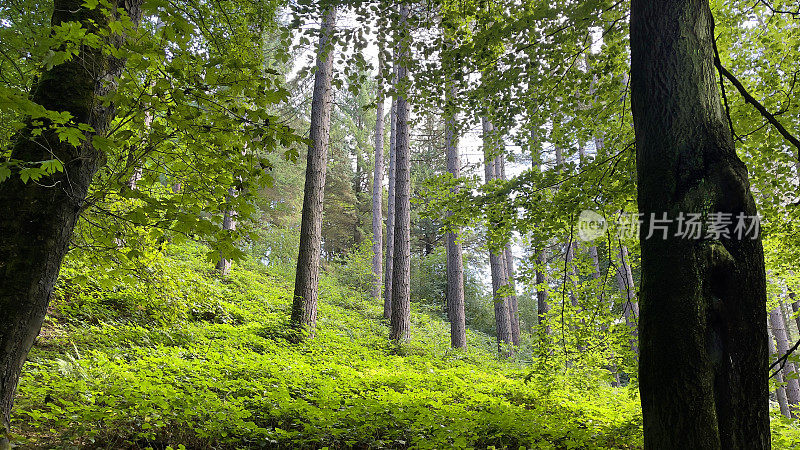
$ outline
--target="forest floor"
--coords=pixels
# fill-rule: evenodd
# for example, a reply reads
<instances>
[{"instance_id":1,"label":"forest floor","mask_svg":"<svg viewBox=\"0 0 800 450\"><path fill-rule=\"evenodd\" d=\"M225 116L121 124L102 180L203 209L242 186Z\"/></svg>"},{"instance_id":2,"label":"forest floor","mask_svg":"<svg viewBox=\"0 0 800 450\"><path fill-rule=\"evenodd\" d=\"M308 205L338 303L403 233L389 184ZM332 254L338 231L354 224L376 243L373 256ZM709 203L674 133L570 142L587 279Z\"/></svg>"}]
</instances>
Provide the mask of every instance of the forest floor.
<instances>
[{"instance_id":1,"label":"forest floor","mask_svg":"<svg viewBox=\"0 0 800 450\"><path fill-rule=\"evenodd\" d=\"M74 262L65 267L46 323L24 370L12 421L21 448L151 448L155 449L266 448L642 448L641 415L636 387L615 388L590 373L541 373L531 359L501 360L494 355L494 337L469 330L467 352L449 349L449 325L435 313L413 306L411 343L401 346L390 344L381 305L324 273L321 279L317 334L313 340L295 344L286 332L290 308L292 267L267 267L253 260L236 264L228 277L217 276L198 247L171 247L166 255L151 261L151 267L135 281L113 283L92 272L84 263ZM786 420L774 434L776 446L790 448L797 430Z\"/></svg>"}]
</instances>

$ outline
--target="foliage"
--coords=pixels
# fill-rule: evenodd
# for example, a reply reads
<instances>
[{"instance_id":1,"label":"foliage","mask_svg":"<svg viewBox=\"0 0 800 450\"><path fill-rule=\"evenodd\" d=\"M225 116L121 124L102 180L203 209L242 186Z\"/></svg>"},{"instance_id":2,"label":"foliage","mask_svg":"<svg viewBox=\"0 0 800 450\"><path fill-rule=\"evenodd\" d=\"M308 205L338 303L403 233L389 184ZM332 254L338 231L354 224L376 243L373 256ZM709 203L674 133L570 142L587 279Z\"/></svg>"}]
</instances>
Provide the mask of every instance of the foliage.
<instances>
[{"instance_id":1,"label":"foliage","mask_svg":"<svg viewBox=\"0 0 800 450\"><path fill-rule=\"evenodd\" d=\"M323 274L317 339L300 344L290 343L284 333L290 303L291 273L250 260L235 266L227 279L216 278L202 260L202 247L169 246L164 256L152 262L154 277L126 286L100 288L101 279L90 275L82 286L73 285L69 277L74 272L90 273L77 260L60 280L54 311L24 371L13 422L28 446L44 448L83 444L98 448L172 448L345 447L440 448L444 447L635 448L641 445L641 422L635 390L613 389L584 373L532 373L523 364L495 359L491 337L469 331L467 352L450 350L445 323L415 307L412 317L415 335L409 345L397 348L386 340L387 326L380 319L381 306ZM151 290L161 290L163 295L153 296Z\"/></svg>"}]
</instances>

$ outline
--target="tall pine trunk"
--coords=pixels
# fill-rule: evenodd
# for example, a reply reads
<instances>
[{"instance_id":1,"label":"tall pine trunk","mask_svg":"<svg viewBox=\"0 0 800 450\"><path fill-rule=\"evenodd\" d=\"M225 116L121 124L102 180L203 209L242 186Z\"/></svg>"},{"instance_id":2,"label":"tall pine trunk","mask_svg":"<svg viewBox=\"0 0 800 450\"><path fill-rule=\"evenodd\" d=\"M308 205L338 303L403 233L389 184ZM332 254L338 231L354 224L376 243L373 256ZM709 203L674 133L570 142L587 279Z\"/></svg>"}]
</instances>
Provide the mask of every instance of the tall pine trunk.
<instances>
[{"instance_id":1,"label":"tall pine trunk","mask_svg":"<svg viewBox=\"0 0 800 450\"><path fill-rule=\"evenodd\" d=\"M384 300L384 311L383 316L387 319L391 319L392 299L392 285L394 254L394 233L396 194L395 195L396 173L396 145L397 123L397 109L396 94L392 98L390 113L390 139L388 181L387 212L387 231L385 263ZM397 54L395 45L393 68L394 75L393 80L393 86L395 90L397 86Z\"/></svg>"},{"instance_id":2,"label":"tall pine trunk","mask_svg":"<svg viewBox=\"0 0 800 450\"><path fill-rule=\"evenodd\" d=\"M518 300L514 283L514 261L511 244L509 242L503 252L504 268L506 283L511 290L508 300L508 306L511 323L512 341L515 346L519 345L520 341L520 328L518 308ZM497 179L506 180L505 156L501 154L496 158L495 171L495 175Z\"/></svg>"},{"instance_id":3,"label":"tall pine trunk","mask_svg":"<svg viewBox=\"0 0 800 450\"><path fill-rule=\"evenodd\" d=\"M378 84L375 133L374 140L374 159L372 201L372 222L373 244L372 273L372 287L371 294L373 299L379 299L382 285L383 243L382 203L383 191L383 172L384 168L383 159L384 97L383 85L380 78L383 67L383 50L379 49L378 75L379 79Z\"/></svg>"},{"instance_id":4,"label":"tall pine trunk","mask_svg":"<svg viewBox=\"0 0 800 450\"><path fill-rule=\"evenodd\" d=\"M451 327L451 347L456 348L466 348L466 343L464 283L464 273L462 247L457 229L446 233L447 269L447 280L446 297L448 308L448 315ZM445 142L447 171L457 180L460 176L460 160L458 148L458 138L456 124L455 97L457 93L457 89L453 81L449 80L446 88L447 102L445 108ZM455 187L452 192L458 193L459 188Z\"/></svg>"},{"instance_id":5,"label":"tall pine trunk","mask_svg":"<svg viewBox=\"0 0 800 450\"><path fill-rule=\"evenodd\" d=\"M103 102L106 96L115 92L125 61L111 57L101 49L83 46L74 58L43 72L31 92L31 100L49 110L70 113L77 124L88 124L95 132L77 147L61 141L53 131L45 129L39 136L33 136L34 126L29 124L21 133L11 148L10 159L33 162L57 159L63 163L63 172L58 172L38 182L24 183L16 173L0 184L0 291L0 412L0 447L8 447L9 418L15 392L23 364L42 325L59 271L94 175L104 162L106 156L91 145L93 135L105 135L115 114L115 106ZM78 22L90 33L108 32L108 22L116 15L116 8L123 8L134 24L139 24L142 0L111 1L111 13L100 6L95 9L87 9L81 0L55 0L51 23L54 28L68 22ZM124 37L119 37L111 45L121 45Z\"/></svg>"},{"instance_id":6,"label":"tall pine trunk","mask_svg":"<svg viewBox=\"0 0 800 450\"><path fill-rule=\"evenodd\" d=\"M395 189L395 224L391 307L390 338L398 342L407 341L410 337L410 204L410 170L411 166L410 155L410 106L408 100L410 88L409 84L408 67L410 56L410 35L408 27L409 6L404 3L400 6L399 31L399 51L397 63L397 84L399 91L396 97L397 103Z\"/></svg>"},{"instance_id":7,"label":"tall pine trunk","mask_svg":"<svg viewBox=\"0 0 800 450\"><path fill-rule=\"evenodd\" d=\"M298 257L291 320L292 327L313 338L315 331L318 294L318 281L321 252L324 189L326 175L332 98L333 42L337 12L335 6L329 6L323 15L323 22L320 33L314 89L312 99L310 133L310 144L308 150L306 175Z\"/></svg>"},{"instance_id":8,"label":"tall pine trunk","mask_svg":"<svg viewBox=\"0 0 800 450\"><path fill-rule=\"evenodd\" d=\"M499 353L504 356L511 356L513 352L512 348L513 340L511 316L508 299L502 292L508 283L505 269L506 263L503 250L497 251L490 250L489 257L496 328L496 334ZM497 162L497 136L492 124L487 118L483 116L482 121L485 164L485 182L488 183L495 179L497 172L496 166Z\"/></svg>"},{"instance_id":9,"label":"tall pine trunk","mask_svg":"<svg viewBox=\"0 0 800 450\"><path fill-rule=\"evenodd\" d=\"M731 237L693 239L676 237L679 213L726 213L750 217L757 216L745 167L736 154L730 130L724 118L716 84L713 21L708 0L632 0L630 23L632 110L636 137L638 209L644 220L640 237L642 263L639 367L645 448L762 449L770 447L767 370L766 287L763 251L760 238L737 237L732 223L727 229ZM658 234L648 240L649 220L665 212L672 222L667 239Z\"/></svg>"}]
</instances>

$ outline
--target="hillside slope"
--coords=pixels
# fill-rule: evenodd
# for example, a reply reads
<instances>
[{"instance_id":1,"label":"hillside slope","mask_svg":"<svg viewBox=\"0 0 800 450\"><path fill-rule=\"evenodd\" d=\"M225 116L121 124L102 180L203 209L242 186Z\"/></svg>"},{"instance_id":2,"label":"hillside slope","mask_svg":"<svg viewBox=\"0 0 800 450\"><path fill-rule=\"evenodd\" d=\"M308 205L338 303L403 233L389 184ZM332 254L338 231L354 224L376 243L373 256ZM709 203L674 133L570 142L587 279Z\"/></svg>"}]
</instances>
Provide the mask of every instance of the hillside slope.
<instances>
[{"instance_id":1,"label":"hillside slope","mask_svg":"<svg viewBox=\"0 0 800 450\"><path fill-rule=\"evenodd\" d=\"M285 332L290 305L292 268L267 267L253 260L237 264L228 278L219 279L197 246L172 247L162 256L154 257L137 281L116 284L90 271L84 263L72 261L64 269L48 320L27 363L20 386L13 421L23 448L298 448L471 448L640 448L641 420L635 389L613 389L589 374L540 373L534 366L497 359L493 353L494 337L468 332L469 352L449 350L448 324L416 307L413 314L413 340L400 348L387 341L388 330L379 305L326 275L322 277L317 339L295 344Z\"/></svg>"}]
</instances>

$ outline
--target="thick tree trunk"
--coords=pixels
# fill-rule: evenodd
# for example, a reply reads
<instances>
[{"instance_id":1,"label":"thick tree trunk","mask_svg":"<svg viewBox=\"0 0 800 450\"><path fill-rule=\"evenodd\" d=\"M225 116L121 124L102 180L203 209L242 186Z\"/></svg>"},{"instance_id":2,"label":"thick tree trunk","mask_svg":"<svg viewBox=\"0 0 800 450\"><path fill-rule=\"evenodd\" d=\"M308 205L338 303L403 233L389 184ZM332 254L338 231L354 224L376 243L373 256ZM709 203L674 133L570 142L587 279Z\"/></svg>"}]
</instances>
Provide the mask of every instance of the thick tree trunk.
<instances>
[{"instance_id":1,"label":"thick tree trunk","mask_svg":"<svg viewBox=\"0 0 800 450\"><path fill-rule=\"evenodd\" d=\"M410 106L408 101L409 89L408 63L410 56L410 47L408 27L409 6L403 2L400 7L399 29L400 33L397 80L400 91L396 98L397 102L395 189L395 211L394 254L392 284L391 325L390 338L398 342L407 341L410 337L410 170L411 166L410 155Z\"/></svg>"},{"instance_id":2,"label":"thick tree trunk","mask_svg":"<svg viewBox=\"0 0 800 450\"><path fill-rule=\"evenodd\" d=\"M372 229L373 237L372 280L372 289L371 294L374 299L380 299L380 293L382 285L383 245L383 219L382 215L383 181L383 153L384 95L382 83L379 79L378 86L374 143L374 160L372 202ZM383 68L383 51L379 48L379 61L378 66L379 78Z\"/></svg>"},{"instance_id":3,"label":"thick tree trunk","mask_svg":"<svg viewBox=\"0 0 800 450\"><path fill-rule=\"evenodd\" d=\"M619 288L625 300L623 307L623 313L626 323L630 330L630 347L633 354L638 358L639 353L638 342L639 305L636 299L636 291L631 267L629 261L628 251L626 246L621 246L619 252L620 265L617 272L617 279Z\"/></svg>"},{"instance_id":4,"label":"thick tree trunk","mask_svg":"<svg viewBox=\"0 0 800 450\"><path fill-rule=\"evenodd\" d=\"M236 212L229 208L224 211L222 229L228 231L232 231L236 229L236 220L235 222ZM227 276L230 270L232 264L231 260L220 256L220 260L216 263L216 268L222 276ZM236 188L229 188L228 193L229 199L236 195Z\"/></svg>"},{"instance_id":5,"label":"thick tree trunk","mask_svg":"<svg viewBox=\"0 0 800 450\"><path fill-rule=\"evenodd\" d=\"M319 265L321 257L321 251L324 190L326 174L332 98L333 42L337 12L335 6L331 6L323 13L323 22L320 34L314 89L312 99L310 133L310 143L308 151L306 175L298 257L291 320L292 327L306 334L310 337L314 337L317 311Z\"/></svg>"},{"instance_id":6,"label":"thick tree trunk","mask_svg":"<svg viewBox=\"0 0 800 450\"><path fill-rule=\"evenodd\" d=\"M791 362L786 362L782 369L783 377L786 381L786 394L792 416L797 418L798 414L798 407L800 404L800 383L797 378L795 365ZM772 333L774 335L777 346L778 357L781 357L787 353L790 347L788 337L786 331L784 318L778 306L769 312L769 320Z\"/></svg>"},{"instance_id":7,"label":"thick tree trunk","mask_svg":"<svg viewBox=\"0 0 800 450\"><path fill-rule=\"evenodd\" d=\"M458 234L455 230L446 234L447 252L447 284L446 295L448 307L448 316L451 327L451 347L456 348L466 348L466 337L464 300L464 275L462 247ZM455 85L450 81L447 90L447 98L445 126L445 142L447 171L456 179L460 177L460 160L458 148L458 139L456 127L456 117L454 107L454 99L457 93ZM454 188L454 193L458 193L458 188Z\"/></svg>"},{"instance_id":8,"label":"thick tree trunk","mask_svg":"<svg viewBox=\"0 0 800 450\"><path fill-rule=\"evenodd\" d=\"M785 386L783 385L784 381L782 370L775 373L775 380L778 386L776 388L775 392L776 398L780 408L781 413L784 417L791 418L792 414L788 403L788 399ZM768 337L768 347L770 355L770 360L774 360L776 357L780 357L782 355L776 355L776 350L771 333Z\"/></svg>"},{"instance_id":9,"label":"thick tree trunk","mask_svg":"<svg viewBox=\"0 0 800 450\"><path fill-rule=\"evenodd\" d=\"M8 428L13 399L23 364L43 322L55 282L94 174L103 163L105 156L91 145L91 137L77 147L61 142L54 132L46 130L39 136L32 136L33 127L29 125L15 142L11 150L10 159L33 162L57 159L62 162L64 170L36 183L23 183L16 173L0 184L0 269L0 387L0 447L8 448ZM125 62L108 56L101 50L83 46L73 59L43 72L31 93L31 100L49 110L70 113L77 124L89 124L97 135L105 135L114 116L114 106L100 101L115 90ZM55 0L51 24L55 26L75 21L92 33L107 29L110 14L101 7L89 11L80 0ZM123 2L111 1L112 8L124 8L135 25L140 21L141 0ZM120 37L113 45L122 44Z\"/></svg>"},{"instance_id":10,"label":"thick tree trunk","mask_svg":"<svg viewBox=\"0 0 800 450\"><path fill-rule=\"evenodd\" d=\"M387 235L385 265L384 296L384 319L391 319L392 297L392 285L394 254L395 212L396 196L395 192L396 178L396 145L397 123L397 106L396 97L392 98L390 113L390 143L388 177L387 218ZM393 82L396 89L397 84L397 79L396 75L397 71L397 56L395 51L393 71L396 73Z\"/></svg>"},{"instance_id":11,"label":"thick tree trunk","mask_svg":"<svg viewBox=\"0 0 800 450\"><path fill-rule=\"evenodd\" d=\"M501 294L502 289L506 286L508 279L505 272L506 261L504 255L504 251L494 252L490 250L489 260L492 283L492 290L494 306L498 347L499 353L504 356L510 356L514 353L512 349L513 341L511 315L507 297ZM482 120L485 164L485 173L486 183L491 182L497 174L496 165L497 139L492 123L483 116Z\"/></svg>"},{"instance_id":12,"label":"thick tree trunk","mask_svg":"<svg viewBox=\"0 0 800 450\"><path fill-rule=\"evenodd\" d=\"M706 449L735 448L761 449L770 447L767 370L766 287L763 252L760 238L737 237L732 224L727 230L731 237L696 239L676 237L678 213L722 213L752 217L757 215L744 164L738 159L717 91L714 64L713 20L708 0L633 0L630 21L632 111L636 134L638 206L644 221L640 237L642 261L640 333L640 389L643 414L644 446L648 449L702 448ZM659 234L647 239L651 215L660 218L664 211L672 222L668 239Z\"/></svg>"}]
</instances>

